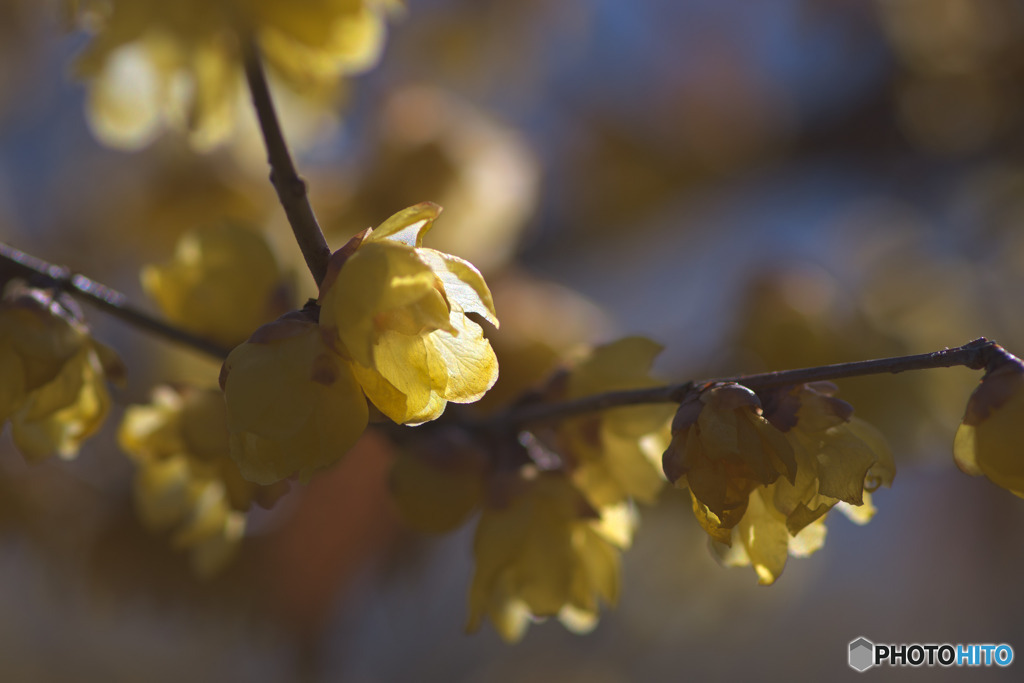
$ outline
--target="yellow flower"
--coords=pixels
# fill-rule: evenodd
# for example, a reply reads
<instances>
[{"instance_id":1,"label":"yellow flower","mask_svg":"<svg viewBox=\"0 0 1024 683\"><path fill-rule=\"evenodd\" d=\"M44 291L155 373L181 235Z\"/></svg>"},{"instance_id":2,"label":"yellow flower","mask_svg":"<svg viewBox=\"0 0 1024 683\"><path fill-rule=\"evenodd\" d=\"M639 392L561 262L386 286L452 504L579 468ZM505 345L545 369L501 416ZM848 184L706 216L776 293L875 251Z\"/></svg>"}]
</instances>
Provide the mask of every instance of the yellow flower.
<instances>
[{"instance_id":1,"label":"yellow flower","mask_svg":"<svg viewBox=\"0 0 1024 683\"><path fill-rule=\"evenodd\" d=\"M883 436L868 423L854 416L852 406L834 397L837 388L827 381L803 385L769 395L765 416L771 423L782 430L793 447L797 463L797 472L794 481L780 480L774 486L774 506L786 516L788 529L794 534L825 514L840 501L854 507L864 505L867 494L882 485L890 486L896 471L892 456Z\"/></svg>"},{"instance_id":2,"label":"yellow flower","mask_svg":"<svg viewBox=\"0 0 1024 683\"><path fill-rule=\"evenodd\" d=\"M592 505L599 507L618 504L630 498L653 504L665 481L660 465L661 456L670 442L669 428L673 412L670 406L650 405L618 408L601 412L595 416L565 421L558 430L559 451L570 463L573 481L585 494ZM659 384L648 375L650 366L662 347L643 337L631 337L594 349L588 358L572 369L568 377L566 398L571 399L604 392L654 386Z\"/></svg>"},{"instance_id":3,"label":"yellow flower","mask_svg":"<svg viewBox=\"0 0 1024 683\"><path fill-rule=\"evenodd\" d=\"M1024 421L1024 367L1018 359L1003 363L986 373L970 397L962 423L957 431L954 442L955 461L963 472L976 476L984 475L992 482L1018 496L1024 497L1024 456L1021 449L1021 426Z\"/></svg>"},{"instance_id":4,"label":"yellow flower","mask_svg":"<svg viewBox=\"0 0 1024 683\"><path fill-rule=\"evenodd\" d=\"M167 126L188 131L193 145L206 150L224 140L236 127L236 106L241 98L240 34L253 33L273 72L296 92L315 101L326 102L336 97L341 77L373 67L379 56L385 37L384 16L390 3L385 0L304 0L295 4L278 0L115 0L77 3L72 8L80 24L96 34L76 63L77 74L92 81L86 109L94 132L107 144L131 148L145 146Z\"/></svg>"},{"instance_id":5,"label":"yellow flower","mask_svg":"<svg viewBox=\"0 0 1024 683\"><path fill-rule=\"evenodd\" d=\"M237 466L229 457L229 442L223 393L218 389L178 388L163 386L155 389L152 404L130 406L126 411L118 433L119 444L137 465L134 487L135 507L144 525L155 533L173 530L172 544L188 551L193 570L200 576L209 577L225 569L236 552L245 530L245 511L255 501L268 508L283 491L282 487L263 487L244 480Z\"/></svg>"},{"instance_id":6,"label":"yellow flower","mask_svg":"<svg viewBox=\"0 0 1024 683\"><path fill-rule=\"evenodd\" d=\"M284 313L288 308L288 293L273 253L261 233L235 225L220 225L188 232L178 241L172 262L162 266L147 265L142 271L142 284L147 293L154 298L165 316L177 325L225 346L234 346L248 337L254 329Z\"/></svg>"},{"instance_id":7,"label":"yellow flower","mask_svg":"<svg viewBox=\"0 0 1024 683\"><path fill-rule=\"evenodd\" d=\"M468 316L473 313L498 326L489 288L476 268L460 258L422 247L422 238L440 212L440 207L425 202L395 214L377 228L363 233L334 255L320 293L320 324L352 360L351 369L366 395L380 411L397 423L419 424L440 417L448 401L466 403L478 400L497 381L498 369L496 357L480 326Z\"/></svg>"},{"instance_id":8,"label":"yellow flower","mask_svg":"<svg viewBox=\"0 0 1024 683\"><path fill-rule=\"evenodd\" d=\"M226 402L231 454L246 480L262 484L270 484L297 473L304 482L317 470L337 462L359 438L368 421L368 408L349 364L325 341L322 328L302 313L294 312L258 329L248 341L235 348L224 363L221 376Z\"/></svg>"},{"instance_id":9,"label":"yellow flower","mask_svg":"<svg viewBox=\"0 0 1024 683\"><path fill-rule=\"evenodd\" d=\"M623 508L609 512L603 521L566 478L560 472L540 472L527 468L508 483L509 498L500 506L491 503L486 506L478 524L474 545L476 567L470 590L468 631L477 631L484 615L488 617L505 641L515 641L521 638L530 620L556 616L566 625L577 630L587 630L595 625L600 601L613 605L617 602L620 583L620 548L627 546L631 538L632 519Z\"/></svg>"},{"instance_id":10,"label":"yellow flower","mask_svg":"<svg viewBox=\"0 0 1024 683\"><path fill-rule=\"evenodd\" d=\"M737 384L727 383L705 388L697 398L682 403L672 423L672 442L663 455L663 465L666 476L679 488L688 487L693 497L698 519L715 538L713 527L732 528L745 512L751 492L758 487L774 483L781 476L794 481L797 465L792 447L783 435L762 416L760 401L752 391Z\"/></svg>"},{"instance_id":11,"label":"yellow flower","mask_svg":"<svg viewBox=\"0 0 1024 683\"><path fill-rule=\"evenodd\" d=\"M0 369L3 379L0 389L0 421L10 420L13 439L18 450L28 459L41 459L56 453L67 459L76 455L83 441L100 427L109 409L110 400L105 384L107 375L118 377L123 370L114 352L92 339L85 327L72 312L73 304L56 299L51 292L14 286L9 288L0 306Z\"/></svg>"},{"instance_id":12,"label":"yellow flower","mask_svg":"<svg viewBox=\"0 0 1024 683\"><path fill-rule=\"evenodd\" d=\"M474 266L456 257L419 246L441 207L425 202L398 213L375 230L366 230L333 255L321 288L319 323L314 322L315 313L295 312L257 330L249 340L230 353L222 372L231 436L231 452L246 479L260 483L272 483L297 472L304 481L317 469L336 463L355 442L368 422L367 398L395 422L416 424L437 418L449 402L475 402L497 380L497 360L479 325L468 317L471 313L497 324L489 289Z\"/></svg>"},{"instance_id":13,"label":"yellow flower","mask_svg":"<svg viewBox=\"0 0 1024 683\"><path fill-rule=\"evenodd\" d=\"M723 563L730 566L752 565L762 584L772 584L783 571L788 556L807 556L823 546L825 535L824 516L836 505L858 525L869 521L874 512L869 493L879 486L891 484L895 471L888 447L874 428L852 416L852 406L833 397L837 387L821 382L766 393L763 415L772 428L778 430L791 447L794 466L789 476L778 476L770 482L751 480L748 473L741 476L741 484L726 484L726 491L737 498L747 489L746 500L717 511L691 486L694 514L713 541L712 546ZM750 401L737 394L729 400L735 403ZM685 415L693 409L681 407L680 414Z\"/></svg>"}]
</instances>

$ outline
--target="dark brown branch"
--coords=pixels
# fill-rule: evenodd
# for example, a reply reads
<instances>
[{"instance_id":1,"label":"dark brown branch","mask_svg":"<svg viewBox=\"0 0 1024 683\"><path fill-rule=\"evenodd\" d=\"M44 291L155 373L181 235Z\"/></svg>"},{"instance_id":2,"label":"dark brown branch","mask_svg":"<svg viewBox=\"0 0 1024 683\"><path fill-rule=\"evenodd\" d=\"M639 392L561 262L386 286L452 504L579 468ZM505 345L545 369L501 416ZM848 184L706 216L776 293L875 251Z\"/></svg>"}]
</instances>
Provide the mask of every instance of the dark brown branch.
<instances>
[{"instance_id":1,"label":"dark brown branch","mask_svg":"<svg viewBox=\"0 0 1024 683\"><path fill-rule=\"evenodd\" d=\"M326 273L330 250L308 199L306 182L298 175L280 127L258 50L253 40L244 40L244 64L247 80L265 144L271 169L270 178L285 212L301 252L314 279L319 287Z\"/></svg>"},{"instance_id":2,"label":"dark brown branch","mask_svg":"<svg viewBox=\"0 0 1024 683\"><path fill-rule=\"evenodd\" d=\"M514 408L487 420L488 427L507 426L520 426L530 423L551 421L611 408L641 404L681 402L688 394L709 383L722 382L735 382L756 390L867 375L904 372L910 370L963 366L973 369L983 369L1000 360L1012 357L995 342L980 338L960 347L923 354L853 362L799 369L694 381L665 386L605 393L557 403L534 404Z\"/></svg>"},{"instance_id":3,"label":"dark brown branch","mask_svg":"<svg viewBox=\"0 0 1024 683\"><path fill-rule=\"evenodd\" d=\"M75 273L64 267L52 264L25 253L4 243L0 243L0 284L16 276L28 280L31 284L56 288L69 293L78 299L89 303L135 327L148 331L170 341L185 345L221 360L227 357L229 350L177 327L161 321L130 305L125 295L85 276Z\"/></svg>"}]
</instances>

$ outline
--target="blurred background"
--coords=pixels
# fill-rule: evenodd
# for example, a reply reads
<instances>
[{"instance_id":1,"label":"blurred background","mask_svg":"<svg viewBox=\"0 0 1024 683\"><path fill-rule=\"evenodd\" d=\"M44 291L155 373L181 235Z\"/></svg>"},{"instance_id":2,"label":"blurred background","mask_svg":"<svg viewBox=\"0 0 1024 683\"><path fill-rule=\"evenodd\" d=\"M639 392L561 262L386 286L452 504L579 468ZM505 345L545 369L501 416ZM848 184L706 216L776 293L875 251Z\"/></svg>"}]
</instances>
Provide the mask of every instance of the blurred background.
<instances>
[{"instance_id":1,"label":"blurred background","mask_svg":"<svg viewBox=\"0 0 1024 683\"><path fill-rule=\"evenodd\" d=\"M492 285L503 327L495 341L505 374L540 379L570 348L644 333L665 346L655 373L672 381L930 351L986 336L1024 354L1024 6L1014 0L778 0L769 4L732 0L408 0L404 15L393 20L379 66L349 83L340 106L311 116L281 103L286 127L332 247L412 203L430 199L446 207L427 244L476 262ZM855 676L846 663L847 643L861 635L875 642L1008 643L1023 654L1024 503L988 482L961 474L951 460L952 437L978 373L953 369L841 382L840 395L890 438L899 471L893 488L876 494L877 516L864 528L832 515L826 547L808 559L792 559L774 587L759 587L751 570L718 567L684 496L666 490L657 506L644 509L634 548L625 554L622 602L589 636L573 636L555 622L533 626L521 644L505 646L489 626L471 637L463 634L473 525L445 537L422 537L403 528L387 495L391 445L371 431L342 464L292 492L271 511L253 511L238 561L212 582L193 578L186 557L143 529L131 506L132 465L115 445L117 413L75 461L26 465L5 434L0 444L0 652L5 681L206 681L642 681ZM273 241L300 303L315 292L268 182L263 150L250 120L222 148L199 155L171 132L128 152L99 144L69 64L88 37L64 31L42 3L2 0L0 9L0 239L42 258L68 266L144 301L139 266L167 261L177 238L192 227L227 220L259 226ZM145 401L152 384L170 379L215 383L219 365L91 313L95 335L118 349L128 367L129 385L114 392L118 407ZM960 670L918 670L917 676L961 680ZM1011 680L1017 666L983 672L987 680ZM908 669L868 673L880 679L914 676Z\"/></svg>"}]
</instances>

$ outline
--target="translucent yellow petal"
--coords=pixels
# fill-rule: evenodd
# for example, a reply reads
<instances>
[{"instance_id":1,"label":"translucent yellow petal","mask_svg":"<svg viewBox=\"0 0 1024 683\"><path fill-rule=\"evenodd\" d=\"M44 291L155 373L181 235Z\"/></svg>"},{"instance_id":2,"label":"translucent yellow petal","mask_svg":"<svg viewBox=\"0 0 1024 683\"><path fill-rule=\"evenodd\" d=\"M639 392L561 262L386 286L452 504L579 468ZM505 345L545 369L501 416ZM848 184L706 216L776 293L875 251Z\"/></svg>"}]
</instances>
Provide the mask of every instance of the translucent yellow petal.
<instances>
[{"instance_id":1,"label":"translucent yellow petal","mask_svg":"<svg viewBox=\"0 0 1024 683\"><path fill-rule=\"evenodd\" d=\"M850 431L844 425L828 431L817 456L819 462L818 475L820 493L856 505L862 503L865 478L870 468L876 463L877 457L874 451L861 439Z\"/></svg>"},{"instance_id":2,"label":"translucent yellow petal","mask_svg":"<svg viewBox=\"0 0 1024 683\"><path fill-rule=\"evenodd\" d=\"M354 375L368 399L385 415L395 422L401 424L410 419L416 412L408 410L408 397L375 370L355 363L351 365Z\"/></svg>"},{"instance_id":3,"label":"translucent yellow petal","mask_svg":"<svg viewBox=\"0 0 1024 683\"><path fill-rule=\"evenodd\" d=\"M589 523L591 528L603 538L622 550L629 548L639 522L639 515L636 509L631 503L621 502L614 505L602 507L600 511L601 516L599 521L593 521Z\"/></svg>"},{"instance_id":4,"label":"translucent yellow petal","mask_svg":"<svg viewBox=\"0 0 1024 683\"><path fill-rule=\"evenodd\" d=\"M877 511L877 508L873 505L870 492L865 491L863 503L858 506L842 502L836 504L835 509L842 513L850 520L859 525L865 525L871 520Z\"/></svg>"},{"instance_id":5,"label":"translucent yellow petal","mask_svg":"<svg viewBox=\"0 0 1024 683\"><path fill-rule=\"evenodd\" d=\"M432 401L433 390L439 382L431 376L428 344L421 335L406 335L389 331L380 335L379 342L373 349L372 363L373 373L365 372L365 368L359 368L361 381L364 377L374 380L374 373L387 382L369 381L362 386L368 398L386 415L398 423L404 423L418 416ZM392 387L405 398L404 405L400 407Z\"/></svg>"},{"instance_id":6,"label":"translucent yellow petal","mask_svg":"<svg viewBox=\"0 0 1024 683\"><path fill-rule=\"evenodd\" d=\"M416 253L437 275L443 284L446 297L453 307L457 307L466 313L477 313L497 328L499 324L491 293L482 275L471 263L455 256L431 249L421 248Z\"/></svg>"},{"instance_id":7,"label":"translucent yellow petal","mask_svg":"<svg viewBox=\"0 0 1024 683\"><path fill-rule=\"evenodd\" d=\"M696 495L691 492L692 506L695 517L700 525L710 537L714 541L727 546L731 545L733 533L734 524L729 525L725 522L698 499Z\"/></svg>"},{"instance_id":8,"label":"translucent yellow petal","mask_svg":"<svg viewBox=\"0 0 1024 683\"><path fill-rule=\"evenodd\" d=\"M866 490L873 491L880 486L890 487L896 474L896 468L892 452L885 438L880 431L868 422L854 416L850 420L847 426L848 430L862 440L876 456L876 460L869 470L866 477L865 486Z\"/></svg>"},{"instance_id":9,"label":"translucent yellow petal","mask_svg":"<svg viewBox=\"0 0 1024 683\"><path fill-rule=\"evenodd\" d=\"M346 261L335 280L320 297L321 310L320 325L336 329L343 345L356 361L366 367L373 367L373 347L380 335L392 331L397 323L406 328L415 324L416 330L402 329L406 334L448 326L448 308L441 295L441 281L416 255L414 250L401 244L389 242L364 244Z\"/></svg>"},{"instance_id":10,"label":"translucent yellow petal","mask_svg":"<svg viewBox=\"0 0 1024 683\"><path fill-rule=\"evenodd\" d=\"M736 532L762 585L769 585L775 581L784 569L788 555L790 537L783 517L766 503L760 491L751 494L746 514L736 528Z\"/></svg>"},{"instance_id":11,"label":"translucent yellow petal","mask_svg":"<svg viewBox=\"0 0 1024 683\"><path fill-rule=\"evenodd\" d=\"M806 557L823 547L827 533L827 529L824 524L824 518L819 518L819 520L806 526L796 535L789 538L789 555L796 557Z\"/></svg>"},{"instance_id":12,"label":"translucent yellow petal","mask_svg":"<svg viewBox=\"0 0 1024 683\"><path fill-rule=\"evenodd\" d=\"M365 239L369 242L378 242L386 240L405 244L411 247L420 247L424 236L441 212L441 207L431 202L423 202L398 212L390 217L381 224Z\"/></svg>"},{"instance_id":13,"label":"translucent yellow petal","mask_svg":"<svg viewBox=\"0 0 1024 683\"><path fill-rule=\"evenodd\" d=\"M453 308L450 317L450 322L455 334L440 329L427 335L424 340L427 353L429 373L434 383L433 387L446 400L458 403L466 403L478 400L497 380L499 371L497 358L489 342L484 336L481 327ZM446 380L442 383L439 378Z\"/></svg>"}]
</instances>

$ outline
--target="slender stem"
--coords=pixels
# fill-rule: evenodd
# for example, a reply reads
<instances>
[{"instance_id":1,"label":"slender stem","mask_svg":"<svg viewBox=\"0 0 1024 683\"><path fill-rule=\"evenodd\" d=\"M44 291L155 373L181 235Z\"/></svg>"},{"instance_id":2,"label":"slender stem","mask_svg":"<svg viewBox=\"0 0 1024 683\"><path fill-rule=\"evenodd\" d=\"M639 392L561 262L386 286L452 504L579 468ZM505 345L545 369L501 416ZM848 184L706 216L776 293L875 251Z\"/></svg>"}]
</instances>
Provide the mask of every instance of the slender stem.
<instances>
[{"instance_id":1,"label":"slender stem","mask_svg":"<svg viewBox=\"0 0 1024 683\"><path fill-rule=\"evenodd\" d=\"M43 280L47 285L67 291L78 299L87 302L136 327L153 333L170 341L186 345L221 360L228 356L229 350L207 340L155 318L131 305L124 294L82 275L75 273L64 267L52 264L25 253L4 243L0 243L0 284L13 277L21 277L31 280Z\"/></svg>"},{"instance_id":2,"label":"slender stem","mask_svg":"<svg viewBox=\"0 0 1024 683\"><path fill-rule=\"evenodd\" d=\"M610 408L642 404L681 402L691 393L710 383L735 382L755 390L859 376L945 367L964 366L973 369L983 369L998 361L1013 357L994 342L979 338L963 346L924 354L861 361L783 371L692 381L664 386L604 393L556 403L532 404L511 409L487 420L488 426L510 425L517 426L535 422L546 422Z\"/></svg>"},{"instance_id":3,"label":"slender stem","mask_svg":"<svg viewBox=\"0 0 1024 683\"><path fill-rule=\"evenodd\" d=\"M244 65L248 84L258 117L268 156L268 162L271 168L270 179L277 193L307 265L318 287L326 274L330 250L308 199L307 186L296 170L280 127L257 46L251 38L244 40Z\"/></svg>"}]
</instances>

